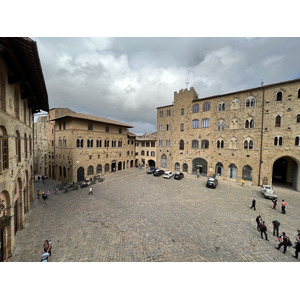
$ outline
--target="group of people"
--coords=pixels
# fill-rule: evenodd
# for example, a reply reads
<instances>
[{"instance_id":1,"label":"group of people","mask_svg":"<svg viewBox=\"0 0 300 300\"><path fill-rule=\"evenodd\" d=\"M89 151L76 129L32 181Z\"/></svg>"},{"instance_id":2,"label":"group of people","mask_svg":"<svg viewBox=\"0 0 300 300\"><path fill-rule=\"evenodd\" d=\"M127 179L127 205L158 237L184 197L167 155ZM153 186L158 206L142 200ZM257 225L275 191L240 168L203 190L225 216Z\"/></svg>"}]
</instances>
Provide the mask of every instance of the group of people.
<instances>
[{"instance_id":1,"label":"group of people","mask_svg":"<svg viewBox=\"0 0 300 300\"><path fill-rule=\"evenodd\" d=\"M285 232L282 232L281 236L279 236L279 231L280 223L278 219L274 219L276 220L272 221L273 227L273 236L277 236L278 240L279 243L277 247L275 247L278 251L283 245L284 249L283 252L285 255L288 246L292 246L292 244L289 238L286 234ZM256 218L257 227L257 231L259 231L261 235L262 240L263 239L263 235L265 236L265 240L269 241L268 238L267 231L267 227L260 214ZM295 244L295 254L294 258L298 259L298 254L300 251L300 228L296 231L298 232L295 238L296 239Z\"/></svg>"},{"instance_id":2,"label":"group of people","mask_svg":"<svg viewBox=\"0 0 300 300\"><path fill-rule=\"evenodd\" d=\"M284 200L282 200L281 208L282 214L286 214L286 208L287 202ZM252 202L252 204L250 208L256 210L256 201L253 197ZM272 199L273 206L272 209L276 209L277 203L277 197L276 199Z\"/></svg>"},{"instance_id":3,"label":"group of people","mask_svg":"<svg viewBox=\"0 0 300 300\"><path fill-rule=\"evenodd\" d=\"M40 176L39 175L35 177L35 181L36 183L40 181L41 179L44 184L45 182L45 180L48 179L48 176L42 176L44 175Z\"/></svg>"},{"instance_id":4,"label":"group of people","mask_svg":"<svg viewBox=\"0 0 300 300\"><path fill-rule=\"evenodd\" d=\"M42 247L42 251L41 262L48 262L48 257L51 256L52 242L51 240L45 240Z\"/></svg>"},{"instance_id":5,"label":"group of people","mask_svg":"<svg viewBox=\"0 0 300 300\"><path fill-rule=\"evenodd\" d=\"M41 196L44 201L51 199L50 198L50 191L49 189L46 193L40 189L38 189L37 192L37 199L40 199Z\"/></svg>"}]
</instances>

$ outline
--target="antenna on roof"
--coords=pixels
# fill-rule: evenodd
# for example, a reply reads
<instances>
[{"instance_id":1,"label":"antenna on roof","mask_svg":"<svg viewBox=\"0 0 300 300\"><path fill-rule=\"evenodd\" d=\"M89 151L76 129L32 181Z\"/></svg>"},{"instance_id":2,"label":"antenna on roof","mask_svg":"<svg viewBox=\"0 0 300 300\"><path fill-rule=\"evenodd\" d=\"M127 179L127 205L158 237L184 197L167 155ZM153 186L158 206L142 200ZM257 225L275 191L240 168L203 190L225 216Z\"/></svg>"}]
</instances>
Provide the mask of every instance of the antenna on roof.
<instances>
[{"instance_id":1,"label":"antenna on roof","mask_svg":"<svg viewBox=\"0 0 300 300\"><path fill-rule=\"evenodd\" d=\"M187 86L188 91L190 87L190 82L191 84L190 79L189 76L185 82Z\"/></svg>"}]
</instances>

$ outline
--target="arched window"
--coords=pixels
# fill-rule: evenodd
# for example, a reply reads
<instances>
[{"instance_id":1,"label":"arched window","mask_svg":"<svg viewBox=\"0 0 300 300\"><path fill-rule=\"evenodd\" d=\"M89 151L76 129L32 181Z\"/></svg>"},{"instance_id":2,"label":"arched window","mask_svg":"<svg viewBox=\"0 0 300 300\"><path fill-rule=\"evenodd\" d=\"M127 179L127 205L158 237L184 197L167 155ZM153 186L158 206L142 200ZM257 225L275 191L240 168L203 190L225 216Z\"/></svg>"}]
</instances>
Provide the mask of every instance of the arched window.
<instances>
[{"instance_id":1,"label":"arched window","mask_svg":"<svg viewBox=\"0 0 300 300\"><path fill-rule=\"evenodd\" d=\"M141 152L142 157L143 156L145 155L145 151L143 149Z\"/></svg>"},{"instance_id":2,"label":"arched window","mask_svg":"<svg viewBox=\"0 0 300 300\"><path fill-rule=\"evenodd\" d=\"M93 175L94 174L94 170L93 166L90 165L87 170L87 175Z\"/></svg>"},{"instance_id":3,"label":"arched window","mask_svg":"<svg viewBox=\"0 0 300 300\"><path fill-rule=\"evenodd\" d=\"M25 156L26 160L28 156L27 141L27 136L25 132L24 139L24 144Z\"/></svg>"},{"instance_id":4,"label":"arched window","mask_svg":"<svg viewBox=\"0 0 300 300\"><path fill-rule=\"evenodd\" d=\"M97 148L101 148L102 146L102 140L97 140L96 142L96 146Z\"/></svg>"},{"instance_id":5,"label":"arched window","mask_svg":"<svg viewBox=\"0 0 300 300\"><path fill-rule=\"evenodd\" d=\"M283 96L282 92L278 92L276 97L276 101L282 101L282 94Z\"/></svg>"},{"instance_id":6,"label":"arched window","mask_svg":"<svg viewBox=\"0 0 300 300\"><path fill-rule=\"evenodd\" d=\"M254 120L252 119L247 119L245 122L245 128L254 128Z\"/></svg>"},{"instance_id":7,"label":"arched window","mask_svg":"<svg viewBox=\"0 0 300 300\"><path fill-rule=\"evenodd\" d=\"M207 140L202 140L201 144L201 148L204 149L208 149L209 147L209 141Z\"/></svg>"},{"instance_id":8,"label":"arched window","mask_svg":"<svg viewBox=\"0 0 300 300\"><path fill-rule=\"evenodd\" d=\"M78 138L77 141L76 146L79 147L83 148L83 139Z\"/></svg>"},{"instance_id":9,"label":"arched window","mask_svg":"<svg viewBox=\"0 0 300 300\"><path fill-rule=\"evenodd\" d=\"M109 170L109 164L107 162L105 165L105 172L108 172Z\"/></svg>"},{"instance_id":10,"label":"arched window","mask_svg":"<svg viewBox=\"0 0 300 300\"><path fill-rule=\"evenodd\" d=\"M216 176L220 176L223 177L223 164L219 162L216 164L215 171Z\"/></svg>"},{"instance_id":11,"label":"arched window","mask_svg":"<svg viewBox=\"0 0 300 300\"><path fill-rule=\"evenodd\" d=\"M218 130L224 130L225 128L225 121L223 120L219 120L218 123Z\"/></svg>"},{"instance_id":12,"label":"arched window","mask_svg":"<svg viewBox=\"0 0 300 300\"><path fill-rule=\"evenodd\" d=\"M97 174L102 173L102 165L100 164L98 164L96 168L96 172Z\"/></svg>"},{"instance_id":13,"label":"arched window","mask_svg":"<svg viewBox=\"0 0 300 300\"><path fill-rule=\"evenodd\" d=\"M184 141L182 140L180 140L179 145L179 150L184 150Z\"/></svg>"},{"instance_id":14,"label":"arched window","mask_svg":"<svg viewBox=\"0 0 300 300\"><path fill-rule=\"evenodd\" d=\"M161 167L163 168L167 168L167 157L164 153L161 157Z\"/></svg>"},{"instance_id":15,"label":"arched window","mask_svg":"<svg viewBox=\"0 0 300 300\"><path fill-rule=\"evenodd\" d=\"M62 176L62 168L63 167L59 166L59 176Z\"/></svg>"},{"instance_id":16,"label":"arched window","mask_svg":"<svg viewBox=\"0 0 300 300\"><path fill-rule=\"evenodd\" d=\"M188 166L185 162L183 165L183 172L188 172Z\"/></svg>"},{"instance_id":17,"label":"arched window","mask_svg":"<svg viewBox=\"0 0 300 300\"><path fill-rule=\"evenodd\" d=\"M218 105L218 111L225 111L225 102L220 102Z\"/></svg>"},{"instance_id":18,"label":"arched window","mask_svg":"<svg viewBox=\"0 0 300 300\"><path fill-rule=\"evenodd\" d=\"M210 111L210 102L204 102L203 105L203 111Z\"/></svg>"},{"instance_id":19,"label":"arched window","mask_svg":"<svg viewBox=\"0 0 300 300\"><path fill-rule=\"evenodd\" d=\"M199 119L195 119L193 120L192 121L192 128L199 128Z\"/></svg>"},{"instance_id":20,"label":"arched window","mask_svg":"<svg viewBox=\"0 0 300 300\"><path fill-rule=\"evenodd\" d=\"M252 98L251 101L251 107L255 107L255 102L256 104L255 98Z\"/></svg>"},{"instance_id":21,"label":"arched window","mask_svg":"<svg viewBox=\"0 0 300 300\"><path fill-rule=\"evenodd\" d=\"M237 168L235 164L230 164L228 168L228 178L236 179L237 177Z\"/></svg>"},{"instance_id":22,"label":"arched window","mask_svg":"<svg viewBox=\"0 0 300 300\"><path fill-rule=\"evenodd\" d=\"M297 123L300 123L300 114L297 114Z\"/></svg>"},{"instance_id":23,"label":"arched window","mask_svg":"<svg viewBox=\"0 0 300 300\"><path fill-rule=\"evenodd\" d=\"M180 165L177 161L175 164L175 171L180 171Z\"/></svg>"},{"instance_id":24,"label":"arched window","mask_svg":"<svg viewBox=\"0 0 300 300\"><path fill-rule=\"evenodd\" d=\"M298 98L300 98L300 89L298 89Z\"/></svg>"},{"instance_id":25,"label":"arched window","mask_svg":"<svg viewBox=\"0 0 300 300\"><path fill-rule=\"evenodd\" d=\"M249 120L246 120L245 123L245 128L249 128Z\"/></svg>"},{"instance_id":26,"label":"arched window","mask_svg":"<svg viewBox=\"0 0 300 300\"><path fill-rule=\"evenodd\" d=\"M63 167L63 177L66 178L66 169L67 168Z\"/></svg>"},{"instance_id":27,"label":"arched window","mask_svg":"<svg viewBox=\"0 0 300 300\"><path fill-rule=\"evenodd\" d=\"M5 170L8 169L9 156L9 149L7 132L5 127L1 126L0 127L0 173Z\"/></svg>"},{"instance_id":28,"label":"arched window","mask_svg":"<svg viewBox=\"0 0 300 300\"><path fill-rule=\"evenodd\" d=\"M240 100L239 99L235 99L231 101L230 109L233 110L241 108L240 107Z\"/></svg>"},{"instance_id":29,"label":"arched window","mask_svg":"<svg viewBox=\"0 0 300 300\"><path fill-rule=\"evenodd\" d=\"M232 129L238 129L239 128L237 119L233 119L230 123L229 128Z\"/></svg>"},{"instance_id":30,"label":"arched window","mask_svg":"<svg viewBox=\"0 0 300 300\"><path fill-rule=\"evenodd\" d=\"M220 148L218 149L223 148L224 148L224 140L220 139L218 140L217 141L217 148Z\"/></svg>"},{"instance_id":31,"label":"arched window","mask_svg":"<svg viewBox=\"0 0 300 300\"><path fill-rule=\"evenodd\" d=\"M202 120L202 128L206 128L210 127L210 119L209 118L205 118L203 119Z\"/></svg>"},{"instance_id":32,"label":"arched window","mask_svg":"<svg viewBox=\"0 0 300 300\"><path fill-rule=\"evenodd\" d=\"M277 115L275 119L275 127L281 127L281 116L279 115Z\"/></svg>"},{"instance_id":33,"label":"arched window","mask_svg":"<svg viewBox=\"0 0 300 300\"><path fill-rule=\"evenodd\" d=\"M232 138L229 143L229 149L237 149L237 140L234 138Z\"/></svg>"},{"instance_id":34,"label":"arched window","mask_svg":"<svg viewBox=\"0 0 300 300\"><path fill-rule=\"evenodd\" d=\"M199 104L194 104L192 107L192 112L195 113L199 112Z\"/></svg>"},{"instance_id":35,"label":"arched window","mask_svg":"<svg viewBox=\"0 0 300 300\"><path fill-rule=\"evenodd\" d=\"M15 90L14 93L14 106L15 112L15 116L18 120L20 118L19 109L19 96L17 90Z\"/></svg>"},{"instance_id":36,"label":"arched window","mask_svg":"<svg viewBox=\"0 0 300 300\"><path fill-rule=\"evenodd\" d=\"M5 81L2 75L0 75L0 110L6 111L6 104L5 87Z\"/></svg>"},{"instance_id":37,"label":"arched window","mask_svg":"<svg viewBox=\"0 0 300 300\"><path fill-rule=\"evenodd\" d=\"M248 165L247 165L243 167L242 175L242 179L249 181L252 181L252 168Z\"/></svg>"},{"instance_id":38,"label":"arched window","mask_svg":"<svg viewBox=\"0 0 300 300\"><path fill-rule=\"evenodd\" d=\"M254 99L256 98L250 97L252 98L247 98L246 103L245 101L245 106L248 107L255 107L256 100Z\"/></svg>"},{"instance_id":39,"label":"arched window","mask_svg":"<svg viewBox=\"0 0 300 300\"><path fill-rule=\"evenodd\" d=\"M118 147L122 147L122 140L119 140L118 143Z\"/></svg>"},{"instance_id":40,"label":"arched window","mask_svg":"<svg viewBox=\"0 0 300 300\"><path fill-rule=\"evenodd\" d=\"M192 148L194 149L198 149L199 148L199 144L198 140L193 140L192 143Z\"/></svg>"},{"instance_id":41,"label":"arched window","mask_svg":"<svg viewBox=\"0 0 300 300\"><path fill-rule=\"evenodd\" d=\"M16 153L18 161L19 162L21 162L21 140L19 131L16 131Z\"/></svg>"}]
</instances>

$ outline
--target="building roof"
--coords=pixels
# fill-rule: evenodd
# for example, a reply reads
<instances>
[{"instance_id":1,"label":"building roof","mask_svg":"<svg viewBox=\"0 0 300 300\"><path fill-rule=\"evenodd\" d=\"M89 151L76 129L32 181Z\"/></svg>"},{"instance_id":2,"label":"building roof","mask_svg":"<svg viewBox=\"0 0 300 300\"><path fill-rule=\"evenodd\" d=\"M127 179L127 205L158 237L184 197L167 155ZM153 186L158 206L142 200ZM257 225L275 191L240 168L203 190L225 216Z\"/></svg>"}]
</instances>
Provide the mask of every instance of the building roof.
<instances>
[{"instance_id":1,"label":"building roof","mask_svg":"<svg viewBox=\"0 0 300 300\"><path fill-rule=\"evenodd\" d=\"M79 113L74 112L70 110L69 110L62 114L50 120L58 120L64 118L70 117L71 118L83 119L91 121L99 122L109 124L121 126L128 128L133 128L133 126L117 121L116 121L109 119L91 115L87 114Z\"/></svg>"},{"instance_id":2,"label":"building roof","mask_svg":"<svg viewBox=\"0 0 300 300\"><path fill-rule=\"evenodd\" d=\"M136 140L139 141L156 141L157 137L157 132L155 132L150 134L146 133L144 135L140 135L136 137Z\"/></svg>"},{"instance_id":3,"label":"building roof","mask_svg":"<svg viewBox=\"0 0 300 300\"><path fill-rule=\"evenodd\" d=\"M19 83L21 88L21 99L29 99L29 107L31 107L34 113L40 111L40 110L49 111L48 96L40 61L36 42L28 38L19 37L15 38L0 37L0 54L4 59L9 69L8 72L8 81L10 84Z\"/></svg>"},{"instance_id":4,"label":"building roof","mask_svg":"<svg viewBox=\"0 0 300 300\"><path fill-rule=\"evenodd\" d=\"M222 94L206 97L193 100L193 102L201 101L210 99L215 98L217 98L231 95L239 93L249 92L250 91L257 90L270 87L279 85L288 84L295 82L300 81L300 78L295 79L291 80L276 83L265 85L263 85L256 87L248 89L237 91L224 94Z\"/></svg>"}]
</instances>

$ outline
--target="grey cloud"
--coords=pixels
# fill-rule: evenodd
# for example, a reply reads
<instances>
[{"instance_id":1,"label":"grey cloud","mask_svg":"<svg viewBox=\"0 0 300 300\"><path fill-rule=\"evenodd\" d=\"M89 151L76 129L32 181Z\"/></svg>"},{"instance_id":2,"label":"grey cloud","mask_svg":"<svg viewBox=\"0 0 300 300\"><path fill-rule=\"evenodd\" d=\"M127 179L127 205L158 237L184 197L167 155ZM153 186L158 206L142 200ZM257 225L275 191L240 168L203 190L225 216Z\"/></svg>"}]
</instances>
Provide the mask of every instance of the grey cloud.
<instances>
[{"instance_id":1,"label":"grey cloud","mask_svg":"<svg viewBox=\"0 0 300 300\"><path fill-rule=\"evenodd\" d=\"M233 38L36 38L49 97L49 107L68 107L76 111L115 119L136 126L132 131L143 133L145 129L156 128L156 107L171 104L173 100L173 92L186 87L185 83L188 77L200 97L235 91L258 86L263 79L265 84L292 79L300 75L298 64L299 58L298 51L300 43L300 38Z\"/></svg>"}]
</instances>

